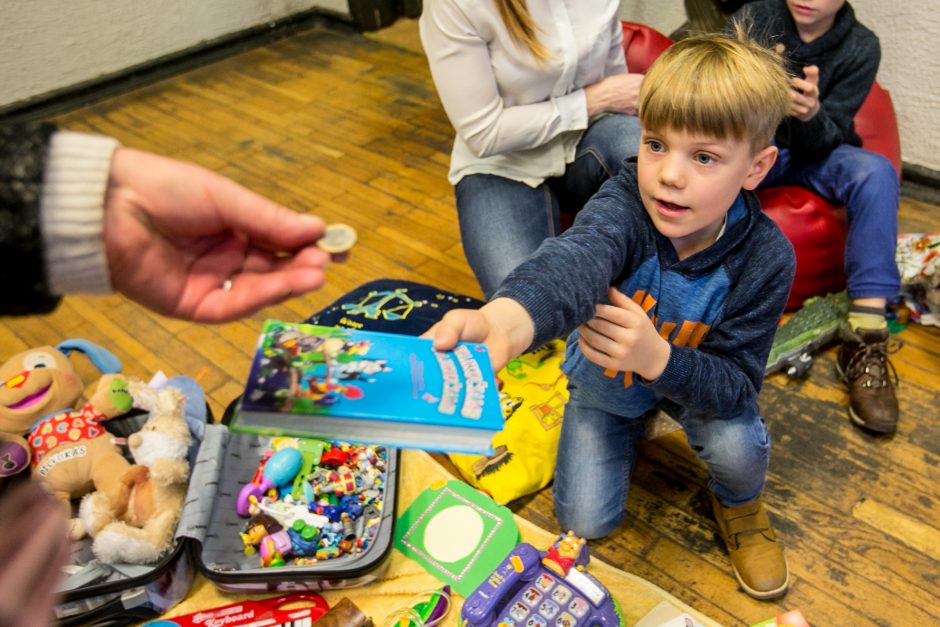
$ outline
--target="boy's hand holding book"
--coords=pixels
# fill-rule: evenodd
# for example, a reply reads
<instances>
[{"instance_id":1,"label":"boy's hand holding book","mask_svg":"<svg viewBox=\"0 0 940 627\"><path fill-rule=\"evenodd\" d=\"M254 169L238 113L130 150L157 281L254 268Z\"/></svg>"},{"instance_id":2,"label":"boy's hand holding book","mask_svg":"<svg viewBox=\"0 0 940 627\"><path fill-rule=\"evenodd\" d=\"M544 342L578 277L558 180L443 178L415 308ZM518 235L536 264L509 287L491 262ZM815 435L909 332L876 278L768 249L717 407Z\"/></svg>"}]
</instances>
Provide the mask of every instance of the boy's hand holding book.
<instances>
[{"instance_id":1,"label":"boy's hand holding book","mask_svg":"<svg viewBox=\"0 0 940 627\"><path fill-rule=\"evenodd\" d=\"M422 336L432 338L434 348L438 350L450 350L460 341L484 343L487 347L494 372L498 372L510 360L524 352L534 340L534 323L525 308L514 300L507 298L497 298L477 310L463 309L451 310L436 324Z\"/></svg>"}]
</instances>

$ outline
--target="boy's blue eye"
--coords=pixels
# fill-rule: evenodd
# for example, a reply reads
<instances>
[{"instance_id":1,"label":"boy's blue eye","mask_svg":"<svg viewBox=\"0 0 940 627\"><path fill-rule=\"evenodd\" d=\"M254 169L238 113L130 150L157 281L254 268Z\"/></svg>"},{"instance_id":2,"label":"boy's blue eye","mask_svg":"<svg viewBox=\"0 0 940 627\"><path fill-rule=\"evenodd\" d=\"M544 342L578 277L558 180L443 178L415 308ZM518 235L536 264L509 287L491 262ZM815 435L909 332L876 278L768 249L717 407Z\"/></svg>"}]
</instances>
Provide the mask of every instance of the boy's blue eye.
<instances>
[{"instance_id":1,"label":"boy's blue eye","mask_svg":"<svg viewBox=\"0 0 940 627\"><path fill-rule=\"evenodd\" d=\"M708 165L714 162L715 160L713 156L706 154L700 153L694 157L697 163L704 165Z\"/></svg>"},{"instance_id":2,"label":"boy's blue eye","mask_svg":"<svg viewBox=\"0 0 940 627\"><path fill-rule=\"evenodd\" d=\"M652 152L663 152L665 149L664 145L660 142L656 140L647 140L647 144Z\"/></svg>"}]
</instances>

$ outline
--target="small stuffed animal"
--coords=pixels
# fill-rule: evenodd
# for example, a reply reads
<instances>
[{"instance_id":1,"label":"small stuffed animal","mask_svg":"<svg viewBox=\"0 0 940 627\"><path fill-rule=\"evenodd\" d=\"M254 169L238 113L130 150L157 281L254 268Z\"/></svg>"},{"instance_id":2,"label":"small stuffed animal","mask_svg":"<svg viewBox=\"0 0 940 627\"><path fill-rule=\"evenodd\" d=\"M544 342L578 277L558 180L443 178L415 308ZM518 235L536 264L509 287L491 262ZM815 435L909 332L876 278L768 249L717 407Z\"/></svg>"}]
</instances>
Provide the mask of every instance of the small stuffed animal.
<instances>
[{"instance_id":1,"label":"small stuffed animal","mask_svg":"<svg viewBox=\"0 0 940 627\"><path fill-rule=\"evenodd\" d=\"M146 468L130 465L102 423L131 409L131 399L125 379L115 376L121 367L119 359L101 347L83 340L67 340L56 347L45 346L21 352L13 356L0 366L0 429L6 453L0 456L9 474L21 470L28 462L34 477L44 482L71 516L71 499L95 490L103 494L112 511L123 513L129 503L132 487L146 483ZM104 375L88 402L75 410L75 404L83 393L84 385L68 357L74 349L85 353ZM70 523L70 536L77 539L85 535L80 520L73 518Z\"/></svg>"},{"instance_id":2,"label":"small stuffed animal","mask_svg":"<svg viewBox=\"0 0 940 627\"><path fill-rule=\"evenodd\" d=\"M155 390L140 382L130 381L130 390L137 406L150 411L150 417L141 430L128 437L128 445L136 463L148 469L148 482L134 490L124 513L116 515L109 506L107 496L97 492L87 495L80 505L80 517L89 534L95 538L92 548L97 558L108 563L150 563L156 561L172 547L173 539L185 498L189 475L188 455L192 439L185 416L186 398L180 390L170 385Z\"/></svg>"}]
</instances>

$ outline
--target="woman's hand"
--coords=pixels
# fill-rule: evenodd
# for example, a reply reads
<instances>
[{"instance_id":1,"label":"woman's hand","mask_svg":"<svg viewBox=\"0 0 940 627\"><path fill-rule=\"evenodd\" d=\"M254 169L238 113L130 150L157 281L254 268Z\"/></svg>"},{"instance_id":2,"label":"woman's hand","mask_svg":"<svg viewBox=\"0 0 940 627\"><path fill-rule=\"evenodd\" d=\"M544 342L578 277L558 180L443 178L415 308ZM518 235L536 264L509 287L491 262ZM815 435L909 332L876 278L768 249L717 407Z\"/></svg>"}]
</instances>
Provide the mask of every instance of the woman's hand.
<instances>
[{"instance_id":1,"label":"woman's hand","mask_svg":"<svg viewBox=\"0 0 940 627\"><path fill-rule=\"evenodd\" d=\"M266 306L320 287L324 282L330 255L315 244L325 233L325 223L318 217L296 213L252 192L229 179L195 165L124 147L115 150L105 201L104 240L113 289L163 315L203 322L222 322L237 319Z\"/></svg>"},{"instance_id":2,"label":"woman's hand","mask_svg":"<svg viewBox=\"0 0 940 627\"><path fill-rule=\"evenodd\" d=\"M605 112L626 114L635 116L638 112L637 107L640 88L644 75L629 73L621 73L606 78L585 88L585 92L587 103L587 112L589 117Z\"/></svg>"}]
</instances>

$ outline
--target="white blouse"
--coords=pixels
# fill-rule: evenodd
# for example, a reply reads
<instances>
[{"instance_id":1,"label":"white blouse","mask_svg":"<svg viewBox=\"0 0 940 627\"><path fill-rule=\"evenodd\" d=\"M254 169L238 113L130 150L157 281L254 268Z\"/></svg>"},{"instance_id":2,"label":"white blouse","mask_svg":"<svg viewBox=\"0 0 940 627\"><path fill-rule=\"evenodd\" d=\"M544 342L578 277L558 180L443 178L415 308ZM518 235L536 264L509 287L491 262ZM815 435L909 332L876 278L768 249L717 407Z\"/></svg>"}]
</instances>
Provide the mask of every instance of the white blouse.
<instances>
[{"instance_id":1,"label":"white blouse","mask_svg":"<svg viewBox=\"0 0 940 627\"><path fill-rule=\"evenodd\" d=\"M527 4L539 40L552 56L540 63L523 44L517 44L505 28L493 0L426 0L419 24L421 39L443 107L456 131L448 180L455 185L464 175L481 173L494 174L536 186L547 178L563 174L588 123L584 88L610 75L626 72L618 0L529 0Z\"/></svg>"}]
</instances>

